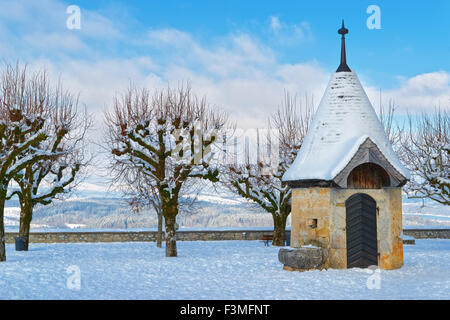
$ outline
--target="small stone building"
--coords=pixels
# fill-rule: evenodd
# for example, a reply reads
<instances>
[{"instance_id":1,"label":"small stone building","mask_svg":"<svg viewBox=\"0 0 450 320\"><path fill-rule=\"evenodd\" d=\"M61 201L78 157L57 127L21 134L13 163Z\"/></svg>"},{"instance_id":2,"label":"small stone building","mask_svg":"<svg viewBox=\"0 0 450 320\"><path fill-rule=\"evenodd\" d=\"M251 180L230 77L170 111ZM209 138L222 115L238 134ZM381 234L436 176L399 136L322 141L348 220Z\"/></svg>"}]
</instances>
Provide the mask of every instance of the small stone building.
<instances>
[{"instance_id":1,"label":"small stone building","mask_svg":"<svg viewBox=\"0 0 450 320\"><path fill-rule=\"evenodd\" d=\"M283 178L293 189L292 198L291 229L291 247L298 248L310 245L323 248L325 255L321 268L343 268L377 266L382 269L398 269L403 265L402 230L402 199L401 188L409 178L409 174L396 155L372 106L357 76L346 64L345 35L349 31L343 26L338 32L342 35L341 46L341 64L331 78L296 159Z\"/></svg>"}]
</instances>

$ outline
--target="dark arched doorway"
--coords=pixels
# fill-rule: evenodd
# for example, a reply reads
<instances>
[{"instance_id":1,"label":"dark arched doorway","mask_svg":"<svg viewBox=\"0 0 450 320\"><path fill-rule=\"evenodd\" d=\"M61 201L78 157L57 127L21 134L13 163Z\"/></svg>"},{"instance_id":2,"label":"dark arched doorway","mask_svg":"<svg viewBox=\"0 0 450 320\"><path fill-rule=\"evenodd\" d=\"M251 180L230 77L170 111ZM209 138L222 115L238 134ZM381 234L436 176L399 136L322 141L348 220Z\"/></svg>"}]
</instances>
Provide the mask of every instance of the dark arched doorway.
<instances>
[{"instance_id":1,"label":"dark arched doorway","mask_svg":"<svg viewBox=\"0 0 450 320\"><path fill-rule=\"evenodd\" d=\"M360 165L359 165L352 170L348 176L347 181L347 188L360 189L377 189L390 186L390 180L389 176L385 170L380 166L376 164L372 163L365 163Z\"/></svg>"},{"instance_id":2,"label":"dark arched doorway","mask_svg":"<svg viewBox=\"0 0 450 320\"><path fill-rule=\"evenodd\" d=\"M366 194L359 193L353 195L345 201L346 211L346 228L347 260L347 268L357 267L364 268L378 264L377 231L376 202L373 198Z\"/></svg>"}]
</instances>

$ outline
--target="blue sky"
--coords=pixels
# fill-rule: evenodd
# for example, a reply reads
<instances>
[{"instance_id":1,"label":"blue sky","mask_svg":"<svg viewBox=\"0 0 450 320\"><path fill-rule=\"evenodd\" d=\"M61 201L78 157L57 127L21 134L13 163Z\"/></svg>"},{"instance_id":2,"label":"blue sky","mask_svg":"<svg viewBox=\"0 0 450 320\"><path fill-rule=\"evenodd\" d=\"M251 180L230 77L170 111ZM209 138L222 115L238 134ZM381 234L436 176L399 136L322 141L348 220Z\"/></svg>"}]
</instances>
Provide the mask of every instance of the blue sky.
<instances>
[{"instance_id":1,"label":"blue sky","mask_svg":"<svg viewBox=\"0 0 450 320\"><path fill-rule=\"evenodd\" d=\"M213 70L209 62L229 69L228 78L249 78L244 72L278 73L274 69L292 66L311 66L326 75L334 71L338 65L340 40L337 31L343 17L350 32L347 37L348 65L357 72L364 85L376 91L385 89L388 100L391 89L393 99L403 102L397 91L414 77L437 73L441 87L437 88L439 99L426 103L446 105L450 66L450 1L436 0L430 3L422 1L202 1L101 1L17 0L3 0L0 9L0 35L3 39L0 49L0 53L6 61L20 60L31 64L36 63L63 75L69 71L64 67L70 64L75 71L77 62L92 70L87 64L100 64L104 61L142 62L132 66L144 76L153 75L163 82L191 80L191 76L208 76L213 82L225 76ZM81 11L81 30L69 30L65 27L66 7L72 4L79 6ZM380 6L381 29L369 30L365 23L370 15L366 11L369 5ZM316 78L318 88L285 85L287 90L307 91L319 98L327 82ZM226 65L227 54L247 66L252 65L257 70L241 70L235 63L234 69ZM167 71L175 66L190 70L180 73L177 80L174 75L168 76ZM205 62L201 51L224 58ZM125 79L141 85L139 77L124 72ZM430 79L420 79L416 81L426 84ZM368 93L370 98L375 99L375 94ZM113 92L121 89L110 86ZM283 79L293 83L297 79Z\"/></svg>"},{"instance_id":2,"label":"blue sky","mask_svg":"<svg viewBox=\"0 0 450 320\"><path fill-rule=\"evenodd\" d=\"M411 1L229 1L121 1L1 0L0 5L0 54L3 61L14 63L18 60L29 64L30 68L46 68L53 79L60 78L70 91L79 92L81 100L96 119L94 141L100 142L104 111L108 109L114 96L124 91L131 82L139 87L158 88L170 85L175 86L182 81L190 81L194 91L228 112L239 127L252 128L264 126L269 115L273 113L281 102L285 92L312 97L316 107L332 74L339 65L340 41L337 31L343 18L349 31L347 38L347 63L358 75L375 109L380 105L380 88L384 105L391 100L397 105L399 114L430 110L436 106L450 106L450 4L449 0ZM67 14L66 9L70 4L80 7L81 29L69 30L66 26ZM366 11L369 5L376 5L380 7L381 29L369 30L366 23L370 15Z\"/></svg>"},{"instance_id":3,"label":"blue sky","mask_svg":"<svg viewBox=\"0 0 450 320\"><path fill-rule=\"evenodd\" d=\"M371 75L370 81L374 84L392 87L397 83L397 76L411 77L419 73L441 70L450 70L450 2L446 0L438 0L431 2L417 1L181 1L80 1L76 3L82 8L121 18L128 32L138 33L146 29L156 29L171 28L190 32L202 43L207 44L216 41L230 33L244 33L251 34L275 50L278 60L283 63L295 63L315 60L331 71L336 66L338 58L339 40L336 31L342 18L344 18L350 31L348 38L349 64L355 69ZM292 41L287 43L280 42L270 28L270 17L275 17L288 26L308 24L310 32L302 38L289 35ZM366 20L371 15L366 13L367 6L377 4L381 10L381 30L369 30L366 25Z\"/></svg>"}]
</instances>

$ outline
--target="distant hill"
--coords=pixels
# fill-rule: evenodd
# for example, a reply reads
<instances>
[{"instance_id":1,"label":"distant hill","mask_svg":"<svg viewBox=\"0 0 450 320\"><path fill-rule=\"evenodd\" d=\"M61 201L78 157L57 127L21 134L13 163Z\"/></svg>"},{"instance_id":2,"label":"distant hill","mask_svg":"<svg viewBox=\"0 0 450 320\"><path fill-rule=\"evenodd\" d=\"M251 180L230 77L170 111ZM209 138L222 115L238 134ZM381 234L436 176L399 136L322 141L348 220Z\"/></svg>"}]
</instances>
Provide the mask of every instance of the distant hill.
<instances>
[{"instance_id":1,"label":"distant hill","mask_svg":"<svg viewBox=\"0 0 450 320\"><path fill-rule=\"evenodd\" d=\"M41 228L107 228L120 229L143 228L157 228L157 216L153 209L146 209L138 213L133 212L125 200L120 198L73 198L62 201L58 200L47 206L40 206L35 208L32 225L32 229ZM272 218L270 214L266 213L253 204L240 200L219 197L215 195L203 195L199 196L195 203L181 208L177 221L180 227L246 227L250 226L259 227L272 227ZM10 203L6 215L7 226L11 229L18 225L20 209Z\"/></svg>"},{"instance_id":2,"label":"distant hill","mask_svg":"<svg viewBox=\"0 0 450 320\"><path fill-rule=\"evenodd\" d=\"M151 209L143 210L139 213L133 212L127 202L115 194L110 192L110 197L74 197L64 200L58 200L47 206L40 206L35 209L32 225L32 230L79 228L84 229L139 229L156 228L157 224L156 213ZM215 228L258 227L272 227L272 217L257 206L231 194L224 193L204 192L197 196L197 200L190 206L185 205L181 207L177 222L181 228ZM430 201L424 202L416 200L404 199L403 204L403 226L408 227L450 227L450 208ZM16 230L19 223L19 215L20 211L17 200L7 201L5 224L9 231ZM290 225L290 218L288 218L288 228Z\"/></svg>"}]
</instances>

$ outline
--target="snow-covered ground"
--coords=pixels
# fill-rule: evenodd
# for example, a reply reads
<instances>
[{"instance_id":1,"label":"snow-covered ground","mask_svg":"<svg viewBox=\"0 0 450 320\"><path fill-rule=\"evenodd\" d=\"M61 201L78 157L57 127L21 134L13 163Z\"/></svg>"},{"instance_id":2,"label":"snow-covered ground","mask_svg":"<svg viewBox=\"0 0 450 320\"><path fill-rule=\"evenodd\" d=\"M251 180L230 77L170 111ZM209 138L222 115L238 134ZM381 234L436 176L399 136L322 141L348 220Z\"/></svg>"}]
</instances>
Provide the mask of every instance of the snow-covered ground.
<instances>
[{"instance_id":1,"label":"snow-covered ground","mask_svg":"<svg viewBox=\"0 0 450 320\"><path fill-rule=\"evenodd\" d=\"M32 244L30 252L16 252L12 245L7 245L7 261L0 263L0 299L234 299L450 299L450 240L416 240L416 246L404 246L405 264L402 269L371 274L361 269L296 272L284 271L277 258L279 248L266 246L257 241L178 242L179 258L164 258L164 249L157 249L153 243ZM77 269L80 271L80 289L76 290ZM380 287L376 289L378 274ZM369 289L368 282L375 288Z\"/></svg>"}]
</instances>

